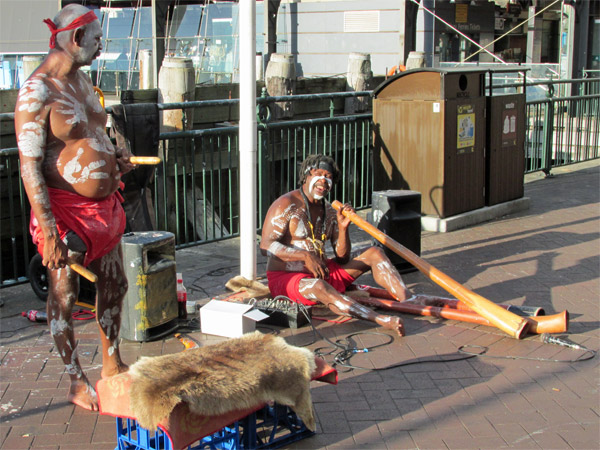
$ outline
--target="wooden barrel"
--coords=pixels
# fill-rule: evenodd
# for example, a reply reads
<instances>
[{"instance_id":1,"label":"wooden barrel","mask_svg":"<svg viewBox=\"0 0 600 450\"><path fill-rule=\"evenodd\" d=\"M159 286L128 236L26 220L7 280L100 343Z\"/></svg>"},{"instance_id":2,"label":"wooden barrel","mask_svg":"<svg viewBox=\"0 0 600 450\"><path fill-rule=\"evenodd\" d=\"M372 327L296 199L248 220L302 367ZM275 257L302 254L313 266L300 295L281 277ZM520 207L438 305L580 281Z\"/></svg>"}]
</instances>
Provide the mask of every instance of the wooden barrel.
<instances>
[{"instance_id":1,"label":"wooden barrel","mask_svg":"<svg viewBox=\"0 0 600 450\"><path fill-rule=\"evenodd\" d=\"M410 51L406 61L406 66L405 64L407 70L418 68L425 67L425 53L421 51Z\"/></svg>"},{"instance_id":2,"label":"wooden barrel","mask_svg":"<svg viewBox=\"0 0 600 450\"><path fill-rule=\"evenodd\" d=\"M265 76L266 87L269 96L293 95L296 91L296 72L294 58L292 54L283 54L273 53L267 65ZM289 118L293 117L293 102L278 102L271 106L272 110L271 115L273 119Z\"/></svg>"},{"instance_id":3,"label":"wooden barrel","mask_svg":"<svg viewBox=\"0 0 600 450\"><path fill-rule=\"evenodd\" d=\"M139 89L152 89L156 87L154 76L154 66L153 55L152 50L146 49L139 51Z\"/></svg>"},{"instance_id":4,"label":"wooden barrel","mask_svg":"<svg viewBox=\"0 0 600 450\"><path fill-rule=\"evenodd\" d=\"M346 78L346 91L365 91L371 89L372 76L370 54L364 53L349 53L348 68ZM365 111L369 109L369 97L352 97L345 100L345 114L352 114Z\"/></svg>"},{"instance_id":5,"label":"wooden barrel","mask_svg":"<svg viewBox=\"0 0 600 450\"><path fill-rule=\"evenodd\" d=\"M188 58L176 57L166 57L163 62L159 72L158 89L158 99L159 103L169 103L190 101L194 101L195 85L195 73L192 60ZM161 131L174 131L186 129L191 129L193 124L193 109L185 109L186 124L183 123L183 115L182 110L175 109L162 111Z\"/></svg>"}]
</instances>

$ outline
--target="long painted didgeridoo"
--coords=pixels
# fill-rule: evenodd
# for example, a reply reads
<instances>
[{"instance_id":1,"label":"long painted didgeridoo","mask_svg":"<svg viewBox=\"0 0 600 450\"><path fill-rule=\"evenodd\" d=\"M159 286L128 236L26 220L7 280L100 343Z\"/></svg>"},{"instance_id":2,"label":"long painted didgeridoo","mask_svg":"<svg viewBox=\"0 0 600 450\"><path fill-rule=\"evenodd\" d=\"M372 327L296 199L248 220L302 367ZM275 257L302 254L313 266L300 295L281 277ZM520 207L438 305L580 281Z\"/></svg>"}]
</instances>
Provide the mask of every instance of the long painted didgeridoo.
<instances>
[{"instance_id":1,"label":"long painted didgeridoo","mask_svg":"<svg viewBox=\"0 0 600 450\"><path fill-rule=\"evenodd\" d=\"M129 161L133 164L140 165L155 165L159 164L162 160L158 157L142 156L131 156Z\"/></svg>"},{"instance_id":2,"label":"long painted didgeridoo","mask_svg":"<svg viewBox=\"0 0 600 450\"><path fill-rule=\"evenodd\" d=\"M472 323L489 326L496 326L487 319L472 311L464 309L456 309L449 307L425 306L408 302L399 302L395 300L387 300L371 297L356 296L358 297L351 297L358 302L365 305L387 310L397 311L403 313L436 317ZM529 332L534 334L551 333L563 333L567 331L568 327L568 313L566 310L561 313L549 316L526 317L526 319L529 323Z\"/></svg>"},{"instance_id":3,"label":"long painted didgeridoo","mask_svg":"<svg viewBox=\"0 0 600 450\"><path fill-rule=\"evenodd\" d=\"M488 320L493 325L515 338L520 339L526 335L530 324L527 320L508 311L487 299L473 292L434 267L411 251L363 219L355 213L344 212L343 214L359 227L410 263L434 282L463 302L471 309ZM331 204L339 212L343 206L339 201L335 200Z\"/></svg>"},{"instance_id":4,"label":"long painted didgeridoo","mask_svg":"<svg viewBox=\"0 0 600 450\"><path fill-rule=\"evenodd\" d=\"M68 261L67 261L70 268L93 283L97 282L97 276L92 272L83 266L69 259Z\"/></svg>"},{"instance_id":5,"label":"long painted didgeridoo","mask_svg":"<svg viewBox=\"0 0 600 450\"><path fill-rule=\"evenodd\" d=\"M522 317L541 316L545 316L545 310L541 307L508 305L504 304L497 304L501 307ZM360 286L355 290L347 291L350 295L354 292L362 292L376 298L388 300L396 300L391 294L384 289L370 286ZM460 310L466 310L471 311L471 309L462 302L455 299L449 299L439 298L437 301L442 304L427 306L437 306L450 308Z\"/></svg>"}]
</instances>

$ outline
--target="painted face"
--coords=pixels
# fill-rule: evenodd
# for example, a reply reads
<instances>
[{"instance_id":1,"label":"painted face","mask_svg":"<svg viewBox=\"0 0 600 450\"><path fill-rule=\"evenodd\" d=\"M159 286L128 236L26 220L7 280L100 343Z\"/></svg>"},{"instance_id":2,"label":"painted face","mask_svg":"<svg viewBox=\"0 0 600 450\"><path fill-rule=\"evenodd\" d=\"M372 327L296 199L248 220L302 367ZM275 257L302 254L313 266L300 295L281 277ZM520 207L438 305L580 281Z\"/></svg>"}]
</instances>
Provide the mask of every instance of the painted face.
<instances>
[{"instance_id":1,"label":"painted face","mask_svg":"<svg viewBox=\"0 0 600 450\"><path fill-rule=\"evenodd\" d=\"M328 194L331 189L333 184L332 180L333 176L330 172L324 169L312 169L310 175L307 179L308 185L308 191L315 199L320 200Z\"/></svg>"},{"instance_id":2,"label":"painted face","mask_svg":"<svg viewBox=\"0 0 600 450\"><path fill-rule=\"evenodd\" d=\"M80 52L78 56L78 62L88 66L92 61L99 56L102 49L102 31L99 20L97 20L88 24L80 45Z\"/></svg>"}]
</instances>

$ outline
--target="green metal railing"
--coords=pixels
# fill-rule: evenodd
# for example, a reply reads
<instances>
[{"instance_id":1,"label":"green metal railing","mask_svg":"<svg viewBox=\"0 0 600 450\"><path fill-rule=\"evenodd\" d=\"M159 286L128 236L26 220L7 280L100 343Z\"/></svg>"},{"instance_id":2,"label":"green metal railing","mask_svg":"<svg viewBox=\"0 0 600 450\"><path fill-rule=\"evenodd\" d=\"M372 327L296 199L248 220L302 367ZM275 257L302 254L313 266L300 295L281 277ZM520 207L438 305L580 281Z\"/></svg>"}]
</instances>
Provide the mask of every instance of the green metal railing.
<instances>
[{"instance_id":1,"label":"green metal railing","mask_svg":"<svg viewBox=\"0 0 600 450\"><path fill-rule=\"evenodd\" d=\"M340 182L330 196L343 202L351 202L357 210L369 207L372 189L371 160L372 139L371 114L333 115L346 97L367 97L371 92L356 92L270 97L263 96L257 100L258 131L257 162L258 197L257 222L260 228L271 203L279 196L298 187L297 173L300 163L310 154L318 153L330 155L338 162L342 174ZM195 245L239 235L239 193L244 187L239 185L239 146L237 125L216 128L160 133L159 138L163 162L154 179L155 220L158 227L175 233L177 247ZM270 108L274 103L288 101L329 101L328 117L270 122ZM158 110L179 109L187 110L210 106L237 105L239 100L214 100L208 101L162 104Z\"/></svg>"},{"instance_id":2,"label":"green metal railing","mask_svg":"<svg viewBox=\"0 0 600 450\"><path fill-rule=\"evenodd\" d=\"M329 154L337 161L342 171L341 181L334 189L329 198L352 203L356 209L369 208L371 203L373 130L371 113L335 116L335 111L340 111L345 98L351 96L369 96L370 92L315 94L302 96L262 97L257 99L258 133L257 163L258 197L257 223L261 226L267 210L274 198L298 186L298 166L309 153ZM158 229L171 231L177 236L177 248L228 238L239 234L239 191L245 187L239 185L239 147L237 126L224 126L208 129L161 133L159 137L163 163L158 166L150 188L153 201L155 222ZM571 83L578 82L580 95L527 102L527 130L525 153L528 163L526 172L542 170L548 174L553 167L600 157L600 94L587 94L598 91L598 79L567 80ZM27 281L27 269L34 250L28 231L29 207L20 178L17 148L0 149L1 232L0 239L0 287ZM268 105L285 101L329 101L329 111L322 117L300 120L270 121ZM160 104L158 110L200 108L239 104L239 100L213 100L197 102ZM14 114L0 114L0 121L13 121ZM552 96L555 81L546 83ZM520 83L514 86L518 89L524 85Z\"/></svg>"}]
</instances>

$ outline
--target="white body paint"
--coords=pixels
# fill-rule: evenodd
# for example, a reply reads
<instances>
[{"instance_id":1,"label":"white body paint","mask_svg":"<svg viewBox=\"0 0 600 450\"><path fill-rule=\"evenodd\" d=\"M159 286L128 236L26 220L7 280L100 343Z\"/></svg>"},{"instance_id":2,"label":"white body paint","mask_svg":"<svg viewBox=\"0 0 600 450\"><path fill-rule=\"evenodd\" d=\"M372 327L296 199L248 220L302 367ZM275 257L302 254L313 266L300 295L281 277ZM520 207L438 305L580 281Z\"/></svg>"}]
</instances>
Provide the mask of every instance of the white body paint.
<instances>
[{"instance_id":1,"label":"white body paint","mask_svg":"<svg viewBox=\"0 0 600 450\"><path fill-rule=\"evenodd\" d=\"M68 183L73 184L86 182L89 178L96 179L101 179L110 177L108 173L100 172L93 172L96 170L106 165L106 161L102 160L94 161L82 168L82 167L79 163L79 158L83 155L84 151L81 147L77 152L77 156L70 160L65 166L63 176ZM74 174L80 172L80 176L75 178Z\"/></svg>"}]
</instances>

